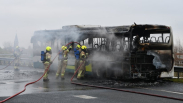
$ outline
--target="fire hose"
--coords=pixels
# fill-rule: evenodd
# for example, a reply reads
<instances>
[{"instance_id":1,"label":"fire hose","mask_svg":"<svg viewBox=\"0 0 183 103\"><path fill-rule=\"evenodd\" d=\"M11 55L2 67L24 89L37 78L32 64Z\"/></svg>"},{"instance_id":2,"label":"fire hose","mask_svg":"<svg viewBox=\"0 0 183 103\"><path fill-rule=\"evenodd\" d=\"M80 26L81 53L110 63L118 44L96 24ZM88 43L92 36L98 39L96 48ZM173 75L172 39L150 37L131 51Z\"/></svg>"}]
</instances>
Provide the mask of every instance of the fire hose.
<instances>
[{"instance_id":1,"label":"fire hose","mask_svg":"<svg viewBox=\"0 0 183 103\"><path fill-rule=\"evenodd\" d=\"M139 94L152 96L164 98L170 99L183 101L183 99L179 98L172 97L159 95L147 93L133 91L121 89L115 88L106 87L102 86L93 85L85 84L74 82L72 81L77 72L80 68L81 66L85 61L83 61L79 66L75 72L71 79L71 84L79 85L84 86L93 87L97 88L108 89L113 90L126 92ZM25 85L23 90L16 94L12 96L1 101L0 102L1 103L2 103L18 95L26 90L26 86L27 86L34 83L38 82L44 75L48 70L51 64L49 64L48 68L47 68L42 76L37 80L33 82L28 83ZM53 60L52 61L56 60L55 59L58 55L58 53ZM66 46L72 43L73 42L71 42L66 45ZM80 43L74 42L75 43L79 44Z\"/></svg>"}]
</instances>

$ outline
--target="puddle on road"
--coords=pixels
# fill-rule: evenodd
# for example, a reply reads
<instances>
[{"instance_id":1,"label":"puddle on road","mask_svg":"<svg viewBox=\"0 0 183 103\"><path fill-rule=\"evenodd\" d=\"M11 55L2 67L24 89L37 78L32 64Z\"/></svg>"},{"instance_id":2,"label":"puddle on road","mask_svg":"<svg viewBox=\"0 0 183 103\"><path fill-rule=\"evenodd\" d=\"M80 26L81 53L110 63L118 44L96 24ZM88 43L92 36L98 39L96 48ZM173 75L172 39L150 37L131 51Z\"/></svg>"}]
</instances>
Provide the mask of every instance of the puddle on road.
<instances>
[{"instance_id":1,"label":"puddle on road","mask_svg":"<svg viewBox=\"0 0 183 103\"><path fill-rule=\"evenodd\" d=\"M11 84L20 83L29 82L27 81L3 81L5 82L0 82L0 84Z\"/></svg>"},{"instance_id":2,"label":"puddle on road","mask_svg":"<svg viewBox=\"0 0 183 103\"><path fill-rule=\"evenodd\" d=\"M16 81L13 83L20 83L27 82L29 81Z\"/></svg>"}]
</instances>

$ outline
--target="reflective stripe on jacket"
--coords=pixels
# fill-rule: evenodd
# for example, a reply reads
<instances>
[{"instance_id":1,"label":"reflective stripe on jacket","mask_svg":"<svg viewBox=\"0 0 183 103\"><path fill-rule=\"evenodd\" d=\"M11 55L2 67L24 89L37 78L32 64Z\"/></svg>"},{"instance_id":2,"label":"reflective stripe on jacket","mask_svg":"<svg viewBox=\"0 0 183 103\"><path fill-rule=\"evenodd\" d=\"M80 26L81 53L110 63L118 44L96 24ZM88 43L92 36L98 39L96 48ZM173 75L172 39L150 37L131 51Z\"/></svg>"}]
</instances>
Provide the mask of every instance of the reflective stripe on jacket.
<instances>
[{"instance_id":1,"label":"reflective stripe on jacket","mask_svg":"<svg viewBox=\"0 0 183 103\"><path fill-rule=\"evenodd\" d=\"M51 54L47 52L46 55L46 59L45 63L50 63L51 59Z\"/></svg>"}]
</instances>

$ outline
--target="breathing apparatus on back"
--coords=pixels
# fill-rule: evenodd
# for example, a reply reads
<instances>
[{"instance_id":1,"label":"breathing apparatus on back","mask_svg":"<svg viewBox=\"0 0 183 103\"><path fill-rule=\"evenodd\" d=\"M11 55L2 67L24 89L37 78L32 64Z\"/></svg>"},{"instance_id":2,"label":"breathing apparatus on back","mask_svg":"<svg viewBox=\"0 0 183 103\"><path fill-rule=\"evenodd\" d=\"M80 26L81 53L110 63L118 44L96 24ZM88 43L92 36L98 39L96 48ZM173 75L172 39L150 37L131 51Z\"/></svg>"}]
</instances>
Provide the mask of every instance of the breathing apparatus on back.
<instances>
[{"instance_id":1,"label":"breathing apparatus on back","mask_svg":"<svg viewBox=\"0 0 183 103\"><path fill-rule=\"evenodd\" d=\"M41 61L44 61L42 62L46 61L46 53L48 53L52 54L51 47L49 46L46 47L46 52L42 51L41 52Z\"/></svg>"},{"instance_id":2,"label":"breathing apparatus on back","mask_svg":"<svg viewBox=\"0 0 183 103\"><path fill-rule=\"evenodd\" d=\"M75 47L77 48L74 48L75 59L76 58L78 61L80 58L80 53L79 49L81 49L81 46L79 44Z\"/></svg>"}]
</instances>

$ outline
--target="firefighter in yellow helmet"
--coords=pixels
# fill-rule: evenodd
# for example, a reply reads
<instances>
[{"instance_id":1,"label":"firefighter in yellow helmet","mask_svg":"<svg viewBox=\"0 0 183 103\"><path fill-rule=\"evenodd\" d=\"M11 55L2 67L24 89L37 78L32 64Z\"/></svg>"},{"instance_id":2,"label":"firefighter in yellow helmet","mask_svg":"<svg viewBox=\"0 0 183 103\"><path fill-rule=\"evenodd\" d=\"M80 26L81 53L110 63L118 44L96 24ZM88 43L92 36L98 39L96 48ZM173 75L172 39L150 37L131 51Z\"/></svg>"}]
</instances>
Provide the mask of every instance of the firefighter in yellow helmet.
<instances>
[{"instance_id":1,"label":"firefighter in yellow helmet","mask_svg":"<svg viewBox=\"0 0 183 103\"><path fill-rule=\"evenodd\" d=\"M83 72L82 71L81 77L84 77L86 70L86 66L88 63L88 59L87 61L88 57L88 53L87 48L85 45L86 50L85 48L86 60Z\"/></svg>"},{"instance_id":2,"label":"firefighter in yellow helmet","mask_svg":"<svg viewBox=\"0 0 183 103\"><path fill-rule=\"evenodd\" d=\"M77 77L77 79L81 79L79 78L84 77L85 67L86 53L86 48L87 48L84 44L81 48L80 59L80 66L81 64Z\"/></svg>"},{"instance_id":3,"label":"firefighter in yellow helmet","mask_svg":"<svg viewBox=\"0 0 183 103\"><path fill-rule=\"evenodd\" d=\"M80 64L80 55L81 49L81 45L78 44L76 47L75 49L74 47L75 60L75 67L74 74L76 70L79 66Z\"/></svg>"},{"instance_id":4,"label":"firefighter in yellow helmet","mask_svg":"<svg viewBox=\"0 0 183 103\"><path fill-rule=\"evenodd\" d=\"M46 70L48 71L49 69L48 66L51 64L52 64L52 61L51 61L51 54L52 54L51 47L49 46L46 47L45 61L42 62L44 63L44 68L46 72ZM44 82L49 81L47 71L43 77L43 80ZM48 69L48 70L47 70Z\"/></svg>"},{"instance_id":5,"label":"firefighter in yellow helmet","mask_svg":"<svg viewBox=\"0 0 183 103\"><path fill-rule=\"evenodd\" d=\"M20 66L19 60L20 62L20 56L21 52L18 45L17 47L16 45L16 48L14 52L15 61L14 64L14 70L18 70L19 64Z\"/></svg>"},{"instance_id":6,"label":"firefighter in yellow helmet","mask_svg":"<svg viewBox=\"0 0 183 103\"><path fill-rule=\"evenodd\" d=\"M66 66L67 68L67 64L68 54L69 52L72 48L72 44L69 48L68 50L66 46L62 46L61 49L61 51L59 51L58 64L58 68L56 74L56 78L57 80L60 74L61 71L61 79L64 79L65 72Z\"/></svg>"}]
</instances>

